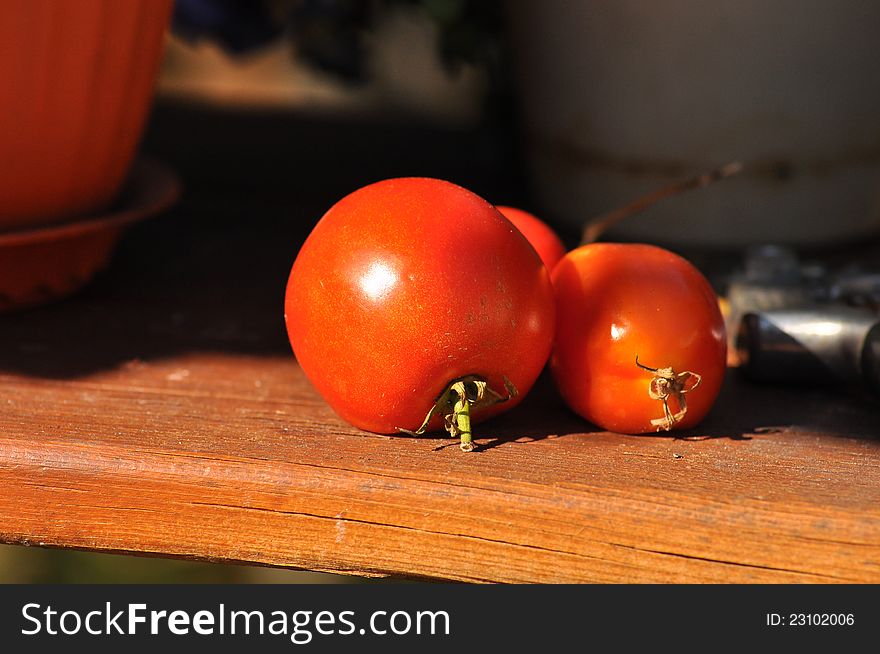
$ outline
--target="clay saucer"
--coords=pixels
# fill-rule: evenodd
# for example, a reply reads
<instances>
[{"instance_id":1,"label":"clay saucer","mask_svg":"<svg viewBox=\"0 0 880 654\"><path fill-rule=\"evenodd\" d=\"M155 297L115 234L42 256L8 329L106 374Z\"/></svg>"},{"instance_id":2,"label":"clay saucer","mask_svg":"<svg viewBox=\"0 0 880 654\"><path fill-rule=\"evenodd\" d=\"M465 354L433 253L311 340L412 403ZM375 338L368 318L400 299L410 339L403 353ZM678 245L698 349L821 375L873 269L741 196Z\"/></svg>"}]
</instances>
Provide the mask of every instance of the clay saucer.
<instances>
[{"instance_id":1,"label":"clay saucer","mask_svg":"<svg viewBox=\"0 0 880 654\"><path fill-rule=\"evenodd\" d=\"M43 303L66 296L79 289L107 264L115 246L124 229L131 224L157 214L172 205L180 195L180 184L178 178L169 168L155 161L141 160L135 164L117 203L104 214L83 217L75 221L18 231L0 232L0 312L18 309Z\"/></svg>"}]
</instances>

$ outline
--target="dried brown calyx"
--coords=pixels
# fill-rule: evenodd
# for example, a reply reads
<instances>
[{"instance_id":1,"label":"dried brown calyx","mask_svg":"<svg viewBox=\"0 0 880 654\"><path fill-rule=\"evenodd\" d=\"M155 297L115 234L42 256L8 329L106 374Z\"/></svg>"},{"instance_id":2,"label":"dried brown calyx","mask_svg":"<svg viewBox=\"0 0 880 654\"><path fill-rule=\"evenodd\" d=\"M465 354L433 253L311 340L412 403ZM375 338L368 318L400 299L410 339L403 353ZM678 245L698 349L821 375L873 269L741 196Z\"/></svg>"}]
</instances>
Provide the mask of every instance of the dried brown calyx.
<instances>
[{"instance_id":1,"label":"dried brown calyx","mask_svg":"<svg viewBox=\"0 0 880 654\"><path fill-rule=\"evenodd\" d=\"M684 371L676 373L672 367L658 368L649 367L640 363L637 354L636 359L636 365L643 370L653 373L654 377L649 381L648 392L650 398L661 401L664 413L663 417L651 420L651 424L656 427L658 431L669 431L684 418L687 412L687 403L685 395L694 390L700 385L702 378L700 374L690 371ZM673 413L669 405L670 398L675 399L678 410Z\"/></svg>"}]
</instances>

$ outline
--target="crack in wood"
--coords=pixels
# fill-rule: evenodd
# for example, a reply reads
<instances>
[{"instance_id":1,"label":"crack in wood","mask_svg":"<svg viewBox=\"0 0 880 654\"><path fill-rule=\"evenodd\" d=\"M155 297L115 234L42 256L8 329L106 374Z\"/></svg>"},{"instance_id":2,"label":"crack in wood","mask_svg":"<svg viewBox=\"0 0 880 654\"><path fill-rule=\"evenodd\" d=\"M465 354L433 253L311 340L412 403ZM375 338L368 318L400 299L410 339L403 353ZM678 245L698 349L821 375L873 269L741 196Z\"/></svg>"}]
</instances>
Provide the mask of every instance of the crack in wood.
<instances>
[{"instance_id":1,"label":"crack in wood","mask_svg":"<svg viewBox=\"0 0 880 654\"><path fill-rule=\"evenodd\" d=\"M44 488L48 490L61 490L86 494L91 492L85 489L53 484L44 484L28 480L21 480L21 484L38 488Z\"/></svg>"},{"instance_id":2,"label":"crack in wood","mask_svg":"<svg viewBox=\"0 0 880 654\"><path fill-rule=\"evenodd\" d=\"M157 509L138 507L131 507L112 505L95 505L74 503L64 504L67 506L77 508L92 509L118 511L128 511L154 514L162 512Z\"/></svg>"},{"instance_id":3,"label":"crack in wood","mask_svg":"<svg viewBox=\"0 0 880 654\"><path fill-rule=\"evenodd\" d=\"M633 568L639 567L603 558L564 550L560 550L533 545L483 537L474 535L430 530L412 526L391 524L347 517L339 518L335 516L322 515L310 513L232 504L191 501L189 504L199 506L207 506L239 510L265 512L307 517L337 522L341 521L371 526L405 530L434 535L466 539L514 547L519 547L561 555L567 555L594 561L600 561Z\"/></svg>"},{"instance_id":4,"label":"crack in wood","mask_svg":"<svg viewBox=\"0 0 880 654\"><path fill-rule=\"evenodd\" d=\"M351 518L341 518L309 513L221 503L191 502L189 504L239 510L266 512L307 517L323 520L342 521L380 527L413 531L435 535L466 539L545 552L550 554L571 556L591 561L597 561L634 569L639 569L643 566L633 565L625 562L574 552L509 541L488 538L475 535L428 530L415 527L376 522ZM794 574L805 577L816 577L847 581L852 581L847 578L785 568L708 558L685 554L644 548L607 541L592 541L613 546L646 553L688 559L719 565L727 565Z\"/></svg>"},{"instance_id":5,"label":"crack in wood","mask_svg":"<svg viewBox=\"0 0 880 654\"><path fill-rule=\"evenodd\" d=\"M645 548L619 543L610 543L616 546L627 549L656 554L691 560L702 561L715 564L726 565L778 572L783 572L806 577L815 577L838 580L852 583L854 580L848 578L814 572L798 570L787 568L770 566L706 557L702 557L694 555Z\"/></svg>"}]
</instances>

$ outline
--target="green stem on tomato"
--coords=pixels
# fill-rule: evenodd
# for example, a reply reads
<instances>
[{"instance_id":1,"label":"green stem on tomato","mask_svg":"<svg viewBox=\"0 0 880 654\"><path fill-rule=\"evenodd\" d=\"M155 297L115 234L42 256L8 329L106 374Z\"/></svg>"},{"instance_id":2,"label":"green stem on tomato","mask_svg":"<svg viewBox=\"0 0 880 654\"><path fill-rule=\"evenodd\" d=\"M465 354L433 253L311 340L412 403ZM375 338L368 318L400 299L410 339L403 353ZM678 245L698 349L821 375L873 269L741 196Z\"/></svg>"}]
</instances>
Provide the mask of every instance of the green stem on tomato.
<instances>
[{"instance_id":1,"label":"green stem on tomato","mask_svg":"<svg viewBox=\"0 0 880 654\"><path fill-rule=\"evenodd\" d=\"M471 429L471 404L476 409L480 409L507 401L518 394L517 387L504 376L504 385L508 395L504 396L488 386L488 382L483 377L476 375L467 375L451 382L437 398L420 426L414 431L398 427L397 431L416 436L423 434L427 429L433 417L439 414L444 417L446 430L452 438L459 437L461 450L465 452L474 452L473 436Z\"/></svg>"},{"instance_id":2,"label":"green stem on tomato","mask_svg":"<svg viewBox=\"0 0 880 654\"><path fill-rule=\"evenodd\" d=\"M468 399L464 382L458 382L452 386L451 390L455 393L456 399L453 405L453 420L460 439L460 449L465 452L471 452L474 448L470 417L470 402Z\"/></svg>"}]
</instances>

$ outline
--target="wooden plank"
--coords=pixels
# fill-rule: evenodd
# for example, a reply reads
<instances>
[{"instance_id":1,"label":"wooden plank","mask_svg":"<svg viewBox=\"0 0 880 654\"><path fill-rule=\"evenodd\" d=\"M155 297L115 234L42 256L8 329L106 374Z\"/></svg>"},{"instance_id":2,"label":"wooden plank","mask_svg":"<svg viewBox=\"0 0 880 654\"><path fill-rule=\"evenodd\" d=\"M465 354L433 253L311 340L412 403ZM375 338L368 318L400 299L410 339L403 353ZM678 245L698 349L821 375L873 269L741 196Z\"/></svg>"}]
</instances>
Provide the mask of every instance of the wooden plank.
<instances>
[{"instance_id":1,"label":"wooden plank","mask_svg":"<svg viewBox=\"0 0 880 654\"><path fill-rule=\"evenodd\" d=\"M472 581L721 582L880 581L880 447L869 435L871 416L857 401L838 397L830 413L825 392L800 394L749 388L733 377L707 428L684 439L664 436L630 437L594 431L560 406L547 379L519 409L480 428L482 451L468 456L441 438L385 438L345 426L313 392L292 357L200 354L150 362L136 361L70 381L7 374L0 376L0 541L244 562L371 575L387 574ZM743 422L742 405L776 406L777 412L803 405L799 426L774 429L766 409ZM828 425L842 416L848 421L847 433L835 433Z\"/></svg>"}]
</instances>

